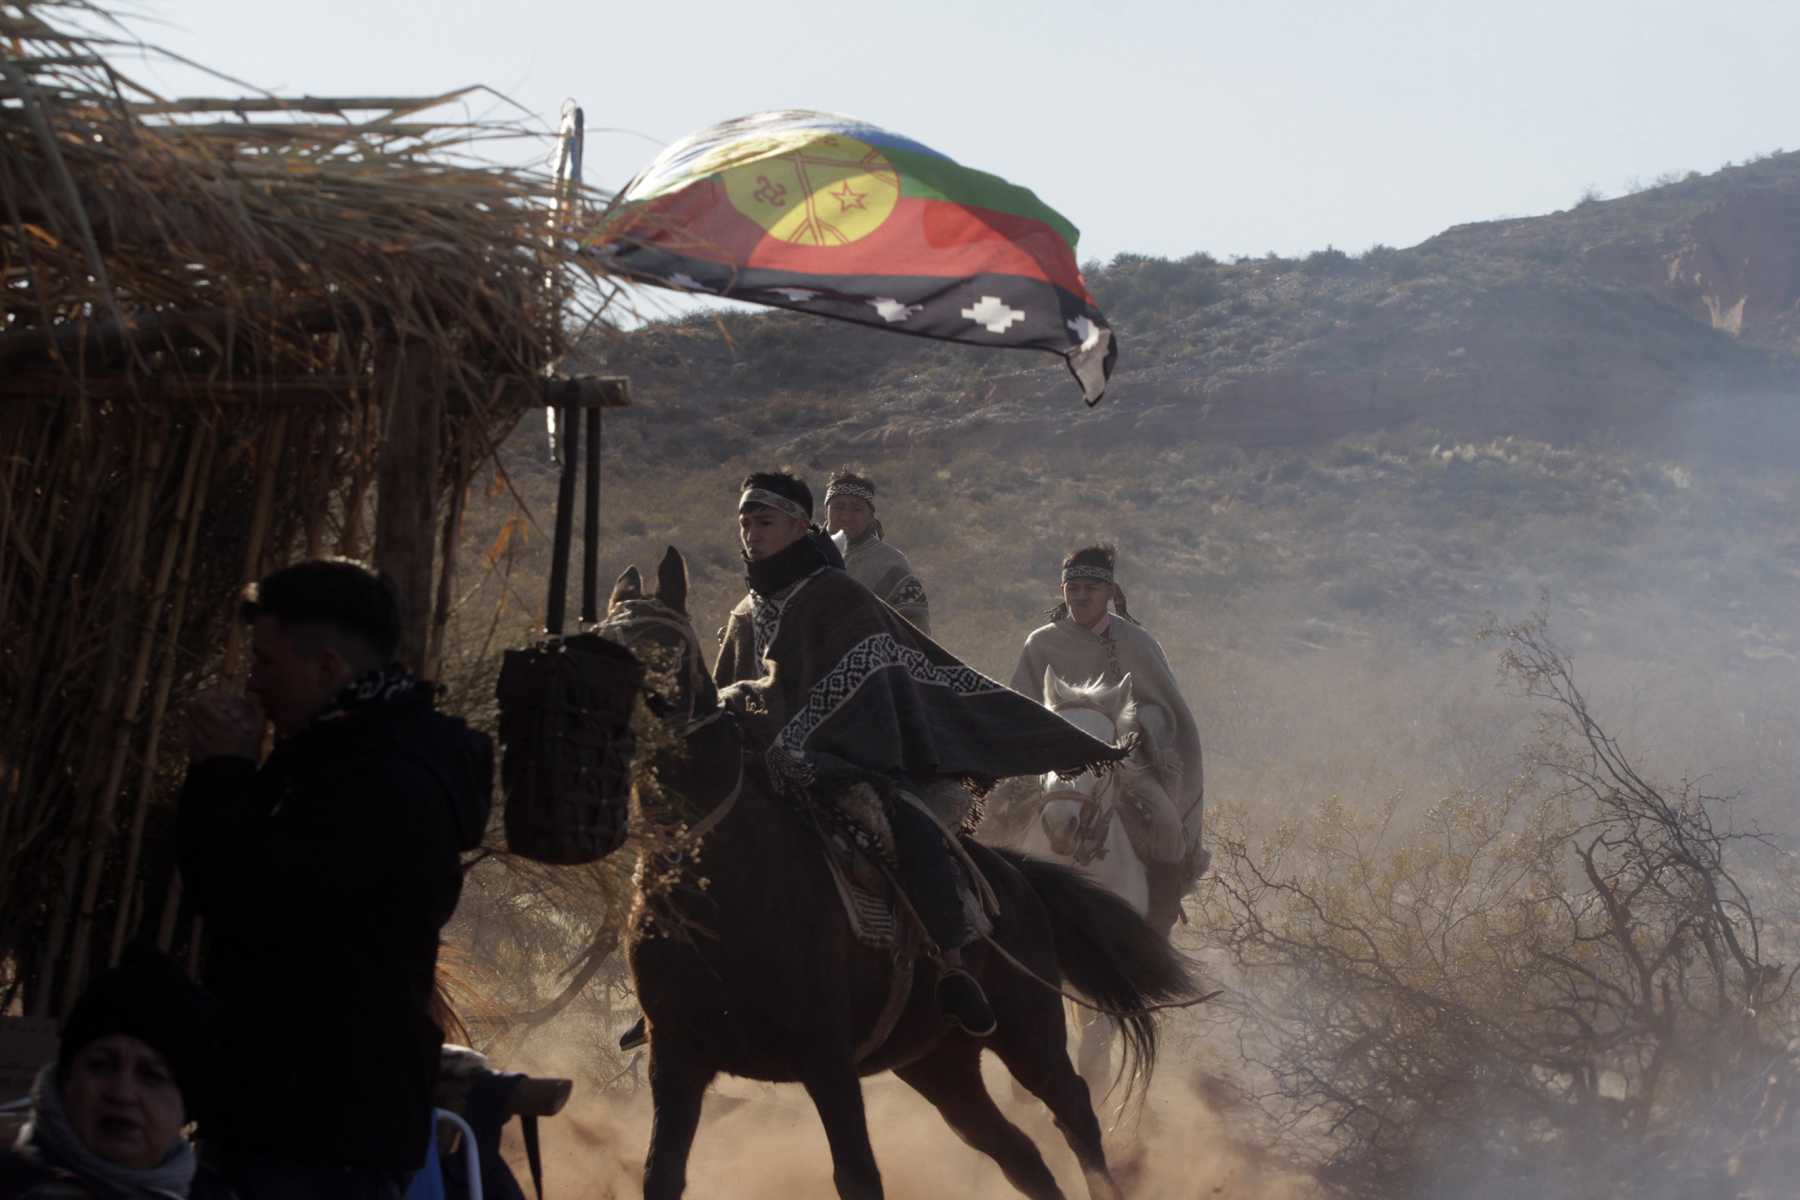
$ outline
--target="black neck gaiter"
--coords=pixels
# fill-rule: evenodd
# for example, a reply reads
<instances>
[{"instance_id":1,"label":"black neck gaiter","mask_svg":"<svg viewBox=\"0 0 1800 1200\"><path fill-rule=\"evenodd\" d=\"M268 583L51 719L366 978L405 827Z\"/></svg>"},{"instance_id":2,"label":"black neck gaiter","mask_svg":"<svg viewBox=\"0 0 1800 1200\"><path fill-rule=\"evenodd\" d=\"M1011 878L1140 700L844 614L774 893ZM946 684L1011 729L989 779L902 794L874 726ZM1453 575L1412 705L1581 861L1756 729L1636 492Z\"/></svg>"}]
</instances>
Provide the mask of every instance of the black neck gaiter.
<instances>
[{"instance_id":1,"label":"black neck gaiter","mask_svg":"<svg viewBox=\"0 0 1800 1200\"><path fill-rule=\"evenodd\" d=\"M843 568L843 560L835 545L827 535L815 528L783 550L767 558L758 560L746 559L746 579L751 590L764 597L770 597L824 567Z\"/></svg>"}]
</instances>

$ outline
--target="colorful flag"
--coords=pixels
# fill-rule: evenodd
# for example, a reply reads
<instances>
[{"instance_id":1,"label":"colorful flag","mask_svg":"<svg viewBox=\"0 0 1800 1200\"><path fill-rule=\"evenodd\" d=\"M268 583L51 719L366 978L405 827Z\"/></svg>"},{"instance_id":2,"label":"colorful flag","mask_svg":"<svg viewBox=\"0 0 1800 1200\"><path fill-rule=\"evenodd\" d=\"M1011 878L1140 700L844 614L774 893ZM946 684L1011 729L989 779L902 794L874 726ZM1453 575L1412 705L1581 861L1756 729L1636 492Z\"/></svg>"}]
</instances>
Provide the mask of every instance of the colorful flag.
<instances>
[{"instance_id":1,"label":"colorful flag","mask_svg":"<svg viewBox=\"0 0 1800 1200\"><path fill-rule=\"evenodd\" d=\"M1039 349L1063 355L1090 405L1100 400L1117 355L1113 336L1076 266L1077 229L1026 189L966 167L912 140L847 117L808 111L777 111L727 121L674 143L626 187L590 239L610 270L638 281L812 313L923 337L994 347Z\"/></svg>"}]
</instances>

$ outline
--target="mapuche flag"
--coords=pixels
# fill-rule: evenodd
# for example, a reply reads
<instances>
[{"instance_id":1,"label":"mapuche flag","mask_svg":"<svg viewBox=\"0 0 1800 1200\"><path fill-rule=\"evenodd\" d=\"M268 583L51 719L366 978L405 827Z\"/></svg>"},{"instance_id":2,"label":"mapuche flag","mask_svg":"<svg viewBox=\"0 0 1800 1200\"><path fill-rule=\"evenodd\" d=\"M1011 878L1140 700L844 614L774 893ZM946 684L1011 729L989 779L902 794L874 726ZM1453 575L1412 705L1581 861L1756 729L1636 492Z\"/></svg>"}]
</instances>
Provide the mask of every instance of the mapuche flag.
<instances>
[{"instance_id":1,"label":"mapuche flag","mask_svg":"<svg viewBox=\"0 0 1800 1200\"><path fill-rule=\"evenodd\" d=\"M1077 229L1026 189L966 167L919 143L851 118L809 111L776 111L734 119L696 133L670 146L624 190L589 239L610 270L638 281L806 312L929 338L993 347L1047 350L1064 357L1090 405L1100 400L1117 355L1113 336L1076 266Z\"/></svg>"}]
</instances>

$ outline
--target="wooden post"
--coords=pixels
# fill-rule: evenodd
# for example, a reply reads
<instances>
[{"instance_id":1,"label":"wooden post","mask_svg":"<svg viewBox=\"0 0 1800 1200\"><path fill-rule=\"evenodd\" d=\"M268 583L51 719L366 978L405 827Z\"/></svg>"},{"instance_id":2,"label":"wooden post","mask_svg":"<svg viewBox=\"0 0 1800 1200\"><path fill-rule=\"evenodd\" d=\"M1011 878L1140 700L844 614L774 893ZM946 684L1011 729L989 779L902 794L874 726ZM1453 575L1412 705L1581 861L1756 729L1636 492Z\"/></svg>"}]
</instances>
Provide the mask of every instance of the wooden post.
<instances>
[{"instance_id":1,"label":"wooden post","mask_svg":"<svg viewBox=\"0 0 1800 1200\"><path fill-rule=\"evenodd\" d=\"M115 720L112 749L102 786L95 802L88 837L88 859L75 916L75 929L62 992L66 1007L80 991L87 976L89 954L96 921L96 910L114 833L114 813L132 747L158 641L160 618L177 557L182 530L178 520L168 527L153 582L140 610L146 619L133 625L137 642L121 708ZM122 582L129 595L137 593L155 487L162 482L160 471L165 445L174 435L163 429L153 435L147 460L140 468L139 486L134 498L132 545ZM201 456L198 443L188 457L185 478L190 485ZM131 880L119 880L119 903L128 903Z\"/></svg>"},{"instance_id":2,"label":"wooden post","mask_svg":"<svg viewBox=\"0 0 1800 1200\"><path fill-rule=\"evenodd\" d=\"M436 502L438 488L442 381L434 359L420 347L399 343L386 346L378 370L383 429L377 474L377 507L374 563L395 583L400 602L402 628L398 659L414 671L425 672L432 607L433 562L437 531Z\"/></svg>"},{"instance_id":3,"label":"wooden post","mask_svg":"<svg viewBox=\"0 0 1800 1200\"><path fill-rule=\"evenodd\" d=\"M381 397L365 393L359 396L358 409L353 419L353 452L351 456L351 480L344 499L344 518L337 549L339 556L361 560L367 556L366 503L373 476L373 463L379 448L379 415L383 407Z\"/></svg>"},{"instance_id":4,"label":"wooden post","mask_svg":"<svg viewBox=\"0 0 1800 1200\"><path fill-rule=\"evenodd\" d=\"M256 459L257 485L241 581L247 583L259 580L263 573L267 537L272 524L276 490L282 467L289 413L284 409L276 411L269 421ZM240 693L244 690L249 670L248 636L242 623L234 615L229 624L221 674L227 686Z\"/></svg>"},{"instance_id":5,"label":"wooden post","mask_svg":"<svg viewBox=\"0 0 1800 1200\"><path fill-rule=\"evenodd\" d=\"M132 923L133 897L139 890L138 872L148 810L154 793L162 731L180 658L176 644L184 621L199 532L205 513L205 499L212 472L212 455L218 440L209 424L193 431L198 470L191 465L174 516L174 528L183 529L184 542L173 588L172 605L168 620L169 637L156 682L132 820L125 868L107 963L117 964Z\"/></svg>"},{"instance_id":6,"label":"wooden post","mask_svg":"<svg viewBox=\"0 0 1800 1200\"><path fill-rule=\"evenodd\" d=\"M460 532L469 484L467 434L464 428L453 435L451 453L453 457L449 510L444 517L436 600L431 624L429 650L424 672L429 679L441 679L448 635L448 623L452 614Z\"/></svg>"}]
</instances>

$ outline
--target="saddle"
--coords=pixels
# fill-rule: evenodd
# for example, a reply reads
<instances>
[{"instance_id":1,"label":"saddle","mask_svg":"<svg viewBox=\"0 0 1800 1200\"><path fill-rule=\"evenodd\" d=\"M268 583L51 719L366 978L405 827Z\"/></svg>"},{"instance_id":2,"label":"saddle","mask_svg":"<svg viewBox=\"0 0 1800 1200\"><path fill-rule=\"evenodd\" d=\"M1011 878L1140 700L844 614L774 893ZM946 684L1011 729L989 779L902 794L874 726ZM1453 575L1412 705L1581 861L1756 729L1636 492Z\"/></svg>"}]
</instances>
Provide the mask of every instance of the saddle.
<instances>
[{"instance_id":1,"label":"saddle","mask_svg":"<svg viewBox=\"0 0 1800 1200\"><path fill-rule=\"evenodd\" d=\"M891 806L898 801L887 782L857 771L833 771L822 775L804 793L803 814L818 834L826 862L855 938L872 949L896 952L901 944L902 923L893 880L899 865L896 841L890 818Z\"/></svg>"},{"instance_id":2,"label":"saddle","mask_svg":"<svg viewBox=\"0 0 1800 1200\"><path fill-rule=\"evenodd\" d=\"M885 955L891 963L886 997L878 1016L854 1049L855 1062L864 1062L884 1045L899 1023L911 995L923 936L914 921L902 915L895 879L899 857L890 814L898 799L895 789L884 780L855 770L824 773L802 795L800 809L819 837L822 852L854 938L862 945Z\"/></svg>"}]
</instances>

